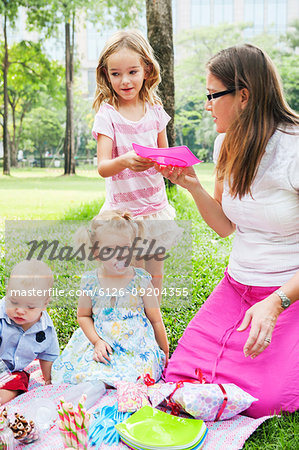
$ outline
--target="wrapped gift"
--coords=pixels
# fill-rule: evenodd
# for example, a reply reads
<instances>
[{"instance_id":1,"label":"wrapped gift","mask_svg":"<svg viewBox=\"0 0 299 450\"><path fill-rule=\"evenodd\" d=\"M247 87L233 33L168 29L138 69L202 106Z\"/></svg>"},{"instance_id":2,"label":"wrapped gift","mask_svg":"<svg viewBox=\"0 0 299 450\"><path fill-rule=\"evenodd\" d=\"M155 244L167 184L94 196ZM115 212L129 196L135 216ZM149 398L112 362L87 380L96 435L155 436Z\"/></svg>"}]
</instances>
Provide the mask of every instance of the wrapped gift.
<instances>
[{"instance_id":1,"label":"wrapped gift","mask_svg":"<svg viewBox=\"0 0 299 450\"><path fill-rule=\"evenodd\" d=\"M234 384L222 384L194 383L185 381L183 382L178 382L176 390L171 396L171 400L194 418L206 421L213 421L229 419L239 413L247 409L257 399L252 396Z\"/></svg>"},{"instance_id":2,"label":"wrapped gift","mask_svg":"<svg viewBox=\"0 0 299 450\"><path fill-rule=\"evenodd\" d=\"M166 383L159 383L148 387L148 396L150 400L152 407L156 407L161 404L165 401L167 401L168 397L173 393L176 388L176 383L168 382Z\"/></svg>"},{"instance_id":3,"label":"wrapped gift","mask_svg":"<svg viewBox=\"0 0 299 450\"><path fill-rule=\"evenodd\" d=\"M141 382L133 383L135 382L119 381L114 384L117 390L117 394L118 410L121 412L134 412L146 405L149 405L149 402L147 394L147 385Z\"/></svg>"}]
</instances>

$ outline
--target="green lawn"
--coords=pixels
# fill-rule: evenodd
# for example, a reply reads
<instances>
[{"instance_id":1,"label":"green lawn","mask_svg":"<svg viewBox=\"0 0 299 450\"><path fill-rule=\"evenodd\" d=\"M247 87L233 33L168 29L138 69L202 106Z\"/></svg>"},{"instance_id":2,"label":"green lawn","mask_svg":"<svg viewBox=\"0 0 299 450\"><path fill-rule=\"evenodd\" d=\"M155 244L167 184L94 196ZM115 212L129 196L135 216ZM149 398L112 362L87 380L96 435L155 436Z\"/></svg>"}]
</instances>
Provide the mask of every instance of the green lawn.
<instances>
[{"instance_id":1,"label":"green lawn","mask_svg":"<svg viewBox=\"0 0 299 450\"><path fill-rule=\"evenodd\" d=\"M62 176L62 169L43 169L33 168L31 169L12 169L10 177L0 176L0 210L2 219L56 219L62 217L64 212L83 203L104 199L105 185L104 180L97 175L96 168L88 170L79 170L77 175L68 177Z\"/></svg>"},{"instance_id":2,"label":"green lawn","mask_svg":"<svg viewBox=\"0 0 299 450\"><path fill-rule=\"evenodd\" d=\"M104 182L97 174L95 168L77 170L77 175L70 177L62 177L62 169L40 169L34 168L12 170L12 175L8 177L0 176L0 207L1 215L0 230L3 229L4 219L90 219L97 213L104 198ZM221 239L202 221L190 196L186 195L186 191L179 189L177 193L172 193L170 200L176 209L178 218L192 220L193 226L193 269L192 276L193 282L192 303L189 307L165 308L162 312L172 351L176 346L177 342L189 322L223 275L223 270L227 264L231 245L231 238ZM277 450L293 450L299 448L299 412L266 421L246 442L244 448L248 450L270 449ZM77 327L75 309L71 311L67 308L54 308L49 311L56 327L61 347L65 345L73 331ZM196 168L200 181L209 192L213 193L213 164L200 164ZM5 259L3 233L0 233L0 295L5 295L5 275L8 275L5 265ZM55 283L61 283L60 277ZM70 275L73 269L70 265Z\"/></svg>"},{"instance_id":3,"label":"green lawn","mask_svg":"<svg viewBox=\"0 0 299 450\"><path fill-rule=\"evenodd\" d=\"M105 185L104 181L97 173L96 168L91 166L89 169L82 169L78 168L76 176L64 177L62 169L41 169L37 168L23 169L12 169L10 178L0 174L0 203L1 219L57 219L63 217L65 212L76 207L80 204L95 201L103 201L105 194ZM213 191L213 181L211 177L212 164L200 164L197 169L198 174L204 186L211 192Z\"/></svg>"}]
</instances>

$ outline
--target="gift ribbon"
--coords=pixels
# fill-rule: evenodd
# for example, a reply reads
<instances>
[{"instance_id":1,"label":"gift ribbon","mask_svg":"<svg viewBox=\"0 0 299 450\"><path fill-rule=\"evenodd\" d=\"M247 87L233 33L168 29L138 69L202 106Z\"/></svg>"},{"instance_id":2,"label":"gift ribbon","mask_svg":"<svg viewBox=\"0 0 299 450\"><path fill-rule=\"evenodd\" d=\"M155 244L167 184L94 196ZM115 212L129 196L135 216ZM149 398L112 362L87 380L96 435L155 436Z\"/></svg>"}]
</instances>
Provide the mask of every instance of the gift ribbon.
<instances>
[{"instance_id":1,"label":"gift ribbon","mask_svg":"<svg viewBox=\"0 0 299 450\"><path fill-rule=\"evenodd\" d=\"M181 380L177 382L176 381L176 386L174 390L170 396L168 402L167 401L167 406L171 408L171 414L176 416L179 415L180 409L180 408L172 399L175 392L180 388L184 386L184 383L200 384L204 384L206 383L206 379L205 379L201 370L202 369L196 368L195 373L198 379L196 380L190 380L192 379L185 380Z\"/></svg>"},{"instance_id":2,"label":"gift ribbon","mask_svg":"<svg viewBox=\"0 0 299 450\"><path fill-rule=\"evenodd\" d=\"M205 378L202 373L201 369L197 368L195 371L195 373L198 379L196 380L181 380L177 382L176 381L176 386L174 390L170 396L168 402L167 401L167 406L171 408L171 414L174 415L179 415L180 411L180 407L172 400L174 394L178 389L183 387L185 382L186 383L199 384L203 384L207 383ZM215 421L219 420L227 404L228 400L227 392L226 391L222 384L218 384L218 385L221 390L223 394L223 400L221 405L218 411L216 416Z\"/></svg>"},{"instance_id":3,"label":"gift ribbon","mask_svg":"<svg viewBox=\"0 0 299 450\"><path fill-rule=\"evenodd\" d=\"M222 403L220 407L216 416L215 421L218 421L220 418L227 404L228 400L227 392L226 391L222 384L218 384L223 394L224 398Z\"/></svg>"},{"instance_id":4,"label":"gift ribbon","mask_svg":"<svg viewBox=\"0 0 299 450\"><path fill-rule=\"evenodd\" d=\"M141 378L144 378L143 379L143 381L146 386L151 386L155 384L155 380L153 378L152 379L148 373L146 375L145 373L142 377L141 376L138 377L136 381L141 380Z\"/></svg>"},{"instance_id":5,"label":"gift ribbon","mask_svg":"<svg viewBox=\"0 0 299 450\"><path fill-rule=\"evenodd\" d=\"M152 379L148 373L146 374L145 374L143 378L144 380L145 385L147 386L151 386L155 384L155 380L153 378Z\"/></svg>"}]
</instances>

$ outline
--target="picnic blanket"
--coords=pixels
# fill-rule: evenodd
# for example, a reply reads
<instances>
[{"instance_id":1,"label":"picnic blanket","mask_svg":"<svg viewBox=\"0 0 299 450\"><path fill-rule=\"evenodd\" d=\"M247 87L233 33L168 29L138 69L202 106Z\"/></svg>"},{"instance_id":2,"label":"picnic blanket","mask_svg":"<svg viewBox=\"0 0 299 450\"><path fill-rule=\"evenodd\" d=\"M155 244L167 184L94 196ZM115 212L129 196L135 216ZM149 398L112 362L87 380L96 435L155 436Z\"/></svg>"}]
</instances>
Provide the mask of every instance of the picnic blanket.
<instances>
[{"instance_id":1,"label":"picnic blanket","mask_svg":"<svg viewBox=\"0 0 299 450\"><path fill-rule=\"evenodd\" d=\"M231 419L217 422L205 422L209 430L203 448L205 450L237 450L242 448L247 438L256 430L259 425L272 416L265 416L258 419L254 419L241 415L237 415ZM28 393L17 397L6 405L9 410L14 410L19 408L24 411L29 404L30 400L38 398L47 398L59 403L59 399L70 385L65 384L44 386L38 362L34 361L27 369L31 373ZM56 423L52 428L42 434L41 439L25 447L29 449L47 450L60 449L64 448ZM116 401L116 390L112 389L108 389L106 394L88 411L92 413L95 409L107 405L112 406ZM128 450L128 447L122 443L110 446L102 444L101 449L111 449L109 450L121 449ZM25 448L18 445L17 449Z\"/></svg>"}]
</instances>

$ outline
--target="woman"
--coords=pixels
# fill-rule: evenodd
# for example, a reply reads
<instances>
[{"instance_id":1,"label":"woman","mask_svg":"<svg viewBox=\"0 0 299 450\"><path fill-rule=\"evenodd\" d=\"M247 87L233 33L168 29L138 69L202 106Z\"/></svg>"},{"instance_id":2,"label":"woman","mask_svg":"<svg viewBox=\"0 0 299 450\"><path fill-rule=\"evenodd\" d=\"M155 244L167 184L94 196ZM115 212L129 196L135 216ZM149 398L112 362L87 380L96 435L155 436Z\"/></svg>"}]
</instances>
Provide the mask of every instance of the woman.
<instances>
[{"instance_id":1,"label":"woman","mask_svg":"<svg viewBox=\"0 0 299 450\"><path fill-rule=\"evenodd\" d=\"M207 96L206 109L211 112L218 132L223 134L217 137L215 142L214 157L216 164L216 177L214 197L210 196L202 187L193 169L168 168L157 167L164 176L185 188L192 194L199 211L206 223L222 237L235 233L233 246L225 276L190 323L182 336L165 372L166 382L195 377L195 368L200 368L208 382L219 383L231 382L236 384L258 399L245 413L250 416L257 417L283 411L294 411L299 408L299 326L299 188L299 116L285 103L278 75L270 58L260 49L251 45L241 45L222 50L207 63Z\"/></svg>"}]
</instances>

